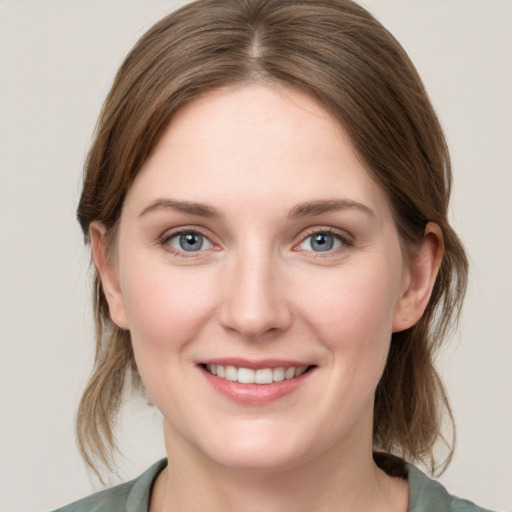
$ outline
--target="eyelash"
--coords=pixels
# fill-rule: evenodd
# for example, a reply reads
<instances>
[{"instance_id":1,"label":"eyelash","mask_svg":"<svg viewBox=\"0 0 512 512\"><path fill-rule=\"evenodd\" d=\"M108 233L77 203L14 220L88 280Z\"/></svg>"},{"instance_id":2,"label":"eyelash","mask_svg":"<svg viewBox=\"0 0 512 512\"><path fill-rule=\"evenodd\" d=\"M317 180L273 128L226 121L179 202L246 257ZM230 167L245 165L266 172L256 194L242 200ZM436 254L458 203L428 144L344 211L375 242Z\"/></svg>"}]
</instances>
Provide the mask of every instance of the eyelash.
<instances>
[{"instance_id":1,"label":"eyelash","mask_svg":"<svg viewBox=\"0 0 512 512\"><path fill-rule=\"evenodd\" d=\"M213 246L215 245L210 239L207 235L200 230L196 228L183 228L178 230L171 233L167 233L160 238L159 244L169 251L175 256L183 258L192 258L197 257L197 254L204 251L189 251L179 250L170 245L170 241L175 238L184 235L192 234L193 235L198 235L202 237L206 240Z\"/></svg>"},{"instance_id":2,"label":"eyelash","mask_svg":"<svg viewBox=\"0 0 512 512\"><path fill-rule=\"evenodd\" d=\"M332 249L323 252L326 254L322 254L322 251L307 251L315 254L315 257L321 257L333 254L344 250L353 246L355 241L350 237L338 231L331 228L313 228L304 235L299 244L295 246L300 245L310 238L316 235L327 235L331 236L341 242L342 246L338 248ZM300 250L296 248L295 250Z\"/></svg>"},{"instance_id":3,"label":"eyelash","mask_svg":"<svg viewBox=\"0 0 512 512\"><path fill-rule=\"evenodd\" d=\"M298 247L302 244L309 238L316 235L326 235L331 236L340 242L343 246L333 249L326 250L324 255L321 251L304 251L314 253L316 257L321 257L333 254L353 246L354 242L352 238L331 228L315 228L306 232L298 244L294 244L294 251L300 251ZM179 250L173 247L169 242L173 239L180 236L189 234L198 235L202 237L206 240L213 246L215 245L206 234L196 228L183 228L171 233L167 233L160 238L159 244L176 256L183 258L192 258L197 257L197 254L205 251L189 251Z\"/></svg>"}]
</instances>

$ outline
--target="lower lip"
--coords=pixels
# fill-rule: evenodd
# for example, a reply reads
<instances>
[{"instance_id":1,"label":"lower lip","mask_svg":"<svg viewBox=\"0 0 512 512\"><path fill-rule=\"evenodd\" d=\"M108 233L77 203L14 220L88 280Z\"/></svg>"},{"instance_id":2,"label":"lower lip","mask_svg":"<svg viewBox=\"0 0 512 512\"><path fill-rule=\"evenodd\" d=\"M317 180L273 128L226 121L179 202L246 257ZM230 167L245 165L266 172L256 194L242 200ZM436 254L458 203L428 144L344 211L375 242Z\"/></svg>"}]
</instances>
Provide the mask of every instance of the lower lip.
<instances>
[{"instance_id":1,"label":"lower lip","mask_svg":"<svg viewBox=\"0 0 512 512\"><path fill-rule=\"evenodd\" d=\"M233 401L244 404L255 405L270 403L295 391L306 382L313 370L312 368L299 377L269 384L243 384L236 381L232 381L214 376L201 367L200 368L206 379L215 390Z\"/></svg>"}]
</instances>

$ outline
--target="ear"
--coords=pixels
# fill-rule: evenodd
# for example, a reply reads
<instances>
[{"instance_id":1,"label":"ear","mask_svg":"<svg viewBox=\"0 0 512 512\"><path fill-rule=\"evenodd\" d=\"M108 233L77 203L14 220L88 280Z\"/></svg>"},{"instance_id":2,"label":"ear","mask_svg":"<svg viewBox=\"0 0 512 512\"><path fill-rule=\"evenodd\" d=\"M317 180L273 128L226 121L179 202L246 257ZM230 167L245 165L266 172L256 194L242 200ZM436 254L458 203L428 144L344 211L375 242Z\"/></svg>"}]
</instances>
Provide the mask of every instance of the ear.
<instances>
[{"instance_id":1,"label":"ear","mask_svg":"<svg viewBox=\"0 0 512 512\"><path fill-rule=\"evenodd\" d=\"M428 304L432 292L442 259L444 248L442 229L435 223L429 222L426 227L423 239L419 247L412 254L405 285L401 296L398 301L393 320L393 332L398 332L410 328L419 321Z\"/></svg>"},{"instance_id":2,"label":"ear","mask_svg":"<svg viewBox=\"0 0 512 512\"><path fill-rule=\"evenodd\" d=\"M106 239L106 228L100 221L93 221L90 225L89 232L91 243L93 261L100 276L104 293L109 306L110 317L115 324L122 329L128 329L127 317L122 292L119 283L116 265L108 253Z\"/></svg>"}]
</instances>

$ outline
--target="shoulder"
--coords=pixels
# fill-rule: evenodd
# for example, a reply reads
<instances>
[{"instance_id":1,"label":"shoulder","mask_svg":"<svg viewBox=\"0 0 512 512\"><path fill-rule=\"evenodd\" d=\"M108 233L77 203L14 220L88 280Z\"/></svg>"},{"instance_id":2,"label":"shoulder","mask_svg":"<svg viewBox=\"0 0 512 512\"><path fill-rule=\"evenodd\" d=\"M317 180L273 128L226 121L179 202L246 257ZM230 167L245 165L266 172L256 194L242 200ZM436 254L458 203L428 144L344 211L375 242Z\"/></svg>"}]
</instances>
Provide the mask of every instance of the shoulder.
<instances>
[{"instance_id":1,"label":"shoulder","mask_svg":"<svg viewBox=\"0 0 512 512\"><path fill-rule=\"evenodd\" d=\"M417 468L411 465L406 465L410 489L410 499L409 512L491 512L490 510L480 507L469 501L450 495L446 489L438 482L431 479Z\"/></svg>"},{"instance_id":2,"label":"shoulder","mask_svg":"<svg viewBox=\"0 0 512 512\"><path fill-rule=\"evenodd\" d=\"M59 509L53 512L146 512L148 507L150 492L153 483L158 475L165 467L167 463L165 458L152 466L140 476L133 480L96 493Z\"/></svg>"}]
</instances>

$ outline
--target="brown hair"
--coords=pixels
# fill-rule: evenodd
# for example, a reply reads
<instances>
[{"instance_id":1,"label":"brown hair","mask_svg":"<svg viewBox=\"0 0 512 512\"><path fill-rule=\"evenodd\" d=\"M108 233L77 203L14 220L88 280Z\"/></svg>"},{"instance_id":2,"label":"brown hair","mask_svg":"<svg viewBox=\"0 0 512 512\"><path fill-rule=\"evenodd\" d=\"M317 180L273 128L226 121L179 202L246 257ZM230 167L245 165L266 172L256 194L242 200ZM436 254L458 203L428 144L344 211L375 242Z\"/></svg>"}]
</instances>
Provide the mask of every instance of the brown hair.
<instances>
[{"instance_id":1,"label":"brown hair","mask_svg":"<svg viewBox=\"0 0 512 512\"><path fill-rule=\"evenodd\" d=\"M87 241L90 222L98 219L106 226L109 239L113 242L124 199L131 183L179 108L210 89L235 83L261 82L286 84L318 99L343 125L373 178L379 183L389 198L405 252L422 240L427 221L436 222L443 231L445 253L429 304L421 320L409 330L393 334L387 365L376 392L374 423L374 447L411 460L420 460L435 468L433 447L441 435L442 410L451 414L446 394L433 363L434 354L458 317L467 282L467 261L463 247L447 220L451 178L450 160L443 133L414 65L394 37L363 8L348 0L201 0L187 5L158 22L140 40L122 64L101 112L94 141L86 162L83 189L77 216ZM121 402L126 374L139 388L140 382L128 333L112 323L98 273L94 277L94 309L96 325L96 355L93 374L85 390L78 411L77 431L80 450L87 464L97 471L96 460L111 468L115 441L113 424Z\"/></svg>"}]
</instances>

